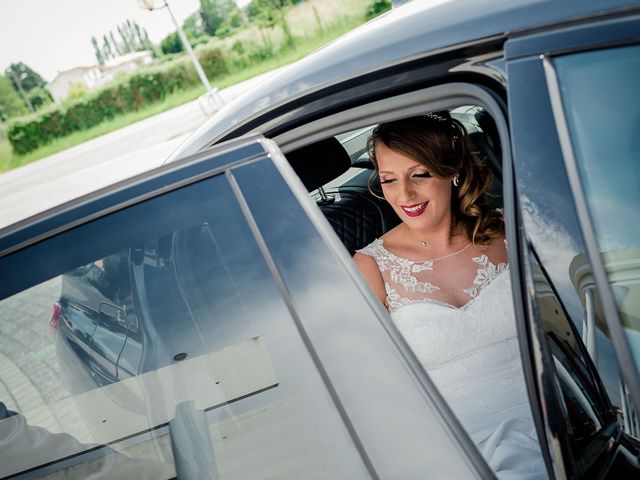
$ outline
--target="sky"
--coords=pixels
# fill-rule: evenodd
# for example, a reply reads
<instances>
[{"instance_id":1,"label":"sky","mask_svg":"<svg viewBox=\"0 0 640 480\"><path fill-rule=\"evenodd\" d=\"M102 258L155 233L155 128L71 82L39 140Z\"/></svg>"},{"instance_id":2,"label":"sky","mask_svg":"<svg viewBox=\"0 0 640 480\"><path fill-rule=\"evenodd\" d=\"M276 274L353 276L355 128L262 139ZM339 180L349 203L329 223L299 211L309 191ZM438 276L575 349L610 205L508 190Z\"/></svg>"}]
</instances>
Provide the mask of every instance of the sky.
<instances>
[{"instance_id":1,"label":"sky","mask_svg":"<svg viewBox=\"0 0 640 480\"><path fill-rule=\"evenodd\" d=\"M128 19L135 20L141 28L145 27L152 42L157 43L168 34L175 30L169 14L165 9L150 12L140 8L135 0L0 0L0 74L10 63L23 62L42 75L47 81L51 81L59 71L78 66L90 66L96 63L91 37L95 36L100 39L112 29L117 36L117 27ZM191 14L199 8L199 0L168 0L170 7L180 24Z\"/></svg>"}]
</instances>

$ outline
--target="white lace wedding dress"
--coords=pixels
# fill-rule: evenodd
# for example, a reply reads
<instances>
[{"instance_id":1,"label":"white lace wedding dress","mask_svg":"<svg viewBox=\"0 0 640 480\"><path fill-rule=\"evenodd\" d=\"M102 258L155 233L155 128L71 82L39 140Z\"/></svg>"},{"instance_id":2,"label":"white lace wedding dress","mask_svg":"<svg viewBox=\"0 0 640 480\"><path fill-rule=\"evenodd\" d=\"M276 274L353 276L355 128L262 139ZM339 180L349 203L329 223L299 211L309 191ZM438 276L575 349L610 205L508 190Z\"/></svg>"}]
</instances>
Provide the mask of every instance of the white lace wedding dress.
<instances>
[{"instance_id":1,"label":"white lace wedding dress","mask_svg":"<svg viewBox=\"0 0 640 480\"><path fill-rule=\"evenodd\" d=\"M386 301L392 319L492 469L500 479L538 479L547 478L529 406L519 353L507 263L492 263L487 255L468 258L478 265L475 277L466 292L469 302L458 308L438 300L439 285L433 282L434 261L416 262L398 256L385 249L381 238L359 251L374 258L383 276L387 295Z\"/></svg>"}]
</instances>

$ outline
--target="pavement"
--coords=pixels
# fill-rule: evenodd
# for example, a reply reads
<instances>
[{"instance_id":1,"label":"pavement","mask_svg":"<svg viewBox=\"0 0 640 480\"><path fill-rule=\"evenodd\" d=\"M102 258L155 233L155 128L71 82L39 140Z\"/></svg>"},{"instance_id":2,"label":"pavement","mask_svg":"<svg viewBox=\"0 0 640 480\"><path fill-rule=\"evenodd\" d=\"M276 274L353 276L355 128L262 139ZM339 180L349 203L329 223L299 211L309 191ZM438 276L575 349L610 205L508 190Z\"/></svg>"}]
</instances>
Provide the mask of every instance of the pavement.
<instances>
[{"instance_id":1,"label":"pavement","mask_svg":"<svg viewBox=\"0 0 640 480\"><path fill-rule=\"evenodd\" d=\"M144 120L0 175L0 229L65 202L158 166L194 131L211 117L212 113L206 113L196 100ZM220 94L224 102L228 103L257 85L278 70L274 70L221 90Z\"/></svg>"}]
</instances>

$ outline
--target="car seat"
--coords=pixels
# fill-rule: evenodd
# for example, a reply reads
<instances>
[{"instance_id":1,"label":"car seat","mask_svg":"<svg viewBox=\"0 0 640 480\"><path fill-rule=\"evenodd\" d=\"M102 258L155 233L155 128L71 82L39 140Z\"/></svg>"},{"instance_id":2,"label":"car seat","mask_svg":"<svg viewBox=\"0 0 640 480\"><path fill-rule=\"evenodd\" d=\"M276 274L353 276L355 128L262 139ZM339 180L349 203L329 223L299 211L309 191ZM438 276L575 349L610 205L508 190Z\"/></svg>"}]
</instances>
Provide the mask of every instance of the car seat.
<instances>
[{"instance_id":1,"label":"car seat","mask_svg":"<svg viewBox=\"0 0 640 480\"><path fill-rule=\"evenodd\" d=\"M331 137L285 154L287 158L309 192L318 191L314 196L319 207L351 255L358 249L362 248L399 223L399 219L393 210L386 202L375 197L369 191L367 185L371 170L360 168L351 179L336 187L325 188L325 185L348 171L352 167L350 158L345 149L336 138Z\"/></svg>"}]
</instances>

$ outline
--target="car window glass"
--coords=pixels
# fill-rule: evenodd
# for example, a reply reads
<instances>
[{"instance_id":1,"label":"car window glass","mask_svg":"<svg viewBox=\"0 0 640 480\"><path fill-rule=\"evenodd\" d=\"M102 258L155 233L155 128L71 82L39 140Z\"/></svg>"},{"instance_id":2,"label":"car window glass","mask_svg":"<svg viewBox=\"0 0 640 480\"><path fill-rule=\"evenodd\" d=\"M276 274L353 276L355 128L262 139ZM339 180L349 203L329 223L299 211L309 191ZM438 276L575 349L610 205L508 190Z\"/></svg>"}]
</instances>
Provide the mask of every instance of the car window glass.
<instances>
[{"instance_id":1,"label":"car window glass","mask_svg":"<svg viewBox=\"0 0 640 480\"><path fill-rule=\"evenodd\" d=\"M542 61L536 56L525 61L511 62L509 66L509 87L510 123L513 141L515 174L522 220L527 239L535 250L536 258L554 292L555 297L578 331L598 371L599 379L593 378L596 383L601 380L613 405L620 410L625 410L625 398L621 394L622 382L617 358L604 317L594 318L587 322L587 305L584 288L579 288L575 269L585 258L586 247L562 154L553 115L552 104L548 96L548 85ZM555 393L543 391L544 396Z\"/></svg>"},{"instance_id":2,"label":"car window glass","mask_svg":"<svg viewBox=\"0 0 640 480\"><path fill-rule=\"evenodd\" d=\"M576 158L602 258L616 299L627 339L640 369L640 234L637 209L640 204L640 97L637 93L637 81L640 74L640 46L625 47L563 56L554 60L561 89L564 107ZM586 275L582 280L587 283L590 277Z\"/></svg>"},{"instance_id":3,"label":"car window glass","mask_svg":"<svg viewBox=\"0 0 640 480\"><path fill-rule=\"evenodd\" d=\"M361 460L284 303L225 176L220 175L106 216L14 254L28 272L31 264L49 258L48 269L57 275L0 301L0 478L35 468L38 475L55 472L69 479L108 473L113 478L162 478L185 477L197 467L207 469L211 478L234 476L250 478L369 478Z\"/></svg>"},{"instance_id":4,"label":"car window glass","mask_svg":"<svg viewBox=\"0 0 640 480\"><path fill-rule=\"evenodd\" d=\"M564 424L560 429L560 434L567 437L567 444L573 457L578 459L577 465L586 466L592 461L590 454L590 444L597 440L598 435L603 427L607 425L612 417L611 409L601 386L597 381L593 366L581 341L580 336L560 302L546 274L541 268L534 255L530 255L536 307L545 342L544 355L548 355L548 363L554 365L551 370L552 380L555 390L555 399L558 403L560 416Z\"/></svg>"}]
</instances>

